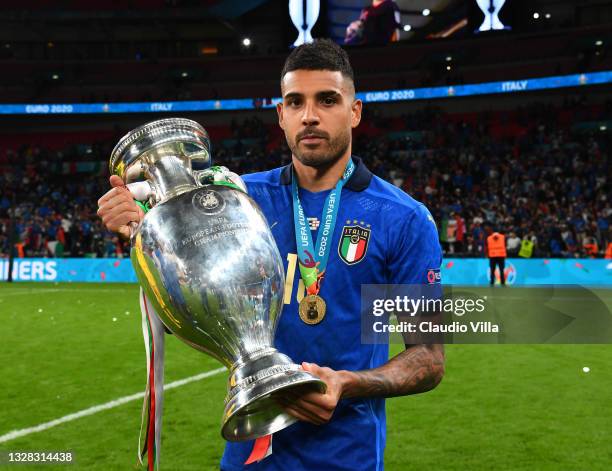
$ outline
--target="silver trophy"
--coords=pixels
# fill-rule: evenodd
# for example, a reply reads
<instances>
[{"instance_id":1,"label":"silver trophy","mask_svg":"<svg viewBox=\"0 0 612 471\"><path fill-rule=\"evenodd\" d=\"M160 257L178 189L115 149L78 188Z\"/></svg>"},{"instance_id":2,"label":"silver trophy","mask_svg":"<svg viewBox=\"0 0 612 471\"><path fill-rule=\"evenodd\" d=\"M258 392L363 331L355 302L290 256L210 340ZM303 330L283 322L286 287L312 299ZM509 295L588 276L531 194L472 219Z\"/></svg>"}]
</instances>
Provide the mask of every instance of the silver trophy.
<instances>
[{"instance_id":1,"label":"silver trophy","mask_svg":"<svg viewBox=\"0 0 612 471\"><path fill-rule=\"evenodd\" d=\"M128 183L139 182L141 194L149 198L152 208L132 234L131 259L140 283L163 323L177 337L192 347L212 356L228 367L230 373L222 425L222 436L229 441L249 440L281 430L296 421L277 404L276 395L282 396L292 387L301 391L325 391L325 383L302 369L289 358L274 348L274 333L283 307L284 273L282 261L269 227L259 207L246 193L228 184L204 184L200 182L203 170L210 166L210 140L203 127L191 120L172 118L151 122L132 131L122 138L113 150L110 161L110 171Z\"/></svg>"}]
</instances>

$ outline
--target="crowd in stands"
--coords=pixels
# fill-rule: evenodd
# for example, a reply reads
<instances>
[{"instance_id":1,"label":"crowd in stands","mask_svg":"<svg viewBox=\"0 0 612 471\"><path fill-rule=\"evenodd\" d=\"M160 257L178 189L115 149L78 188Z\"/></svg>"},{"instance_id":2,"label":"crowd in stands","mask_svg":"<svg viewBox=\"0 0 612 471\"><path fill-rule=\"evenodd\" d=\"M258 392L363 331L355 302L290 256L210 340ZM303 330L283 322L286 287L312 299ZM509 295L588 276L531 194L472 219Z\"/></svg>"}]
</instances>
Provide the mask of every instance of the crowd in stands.
<instances>
[{"instance_id":1,"label":"crowd in stands","mask_svg":"<svg viewBox=\"0 0 612 471\"><path fill-rule=\"evenodd\" d=\"M82 156L77 145L63 152L50 151L36 145L26 145L18 149L1 149L0 154L0 236L0 255L7 256L9 248L10 217L9 210L13 207L15 243L15 255L31 257L37 256L108 257L124 256L127 246L113 234L106 231L96 214L98 196L108 190L108 178L104 172L99 175L76 173L72 164L77 159L94 157L100 159L109 154L103 152L103 146L94 146L94 152Z\"/></svg>"},{"instance_id":2,"label":"crowd in stands","mask_svg":"<svg viewBox=\"0 0 612 471\"><path fill-rule=\"evenodd\" d=\"M469 256L485 256L485 241L488 231L495 230L505 234L509 256L517 256L525 240L528 255L543 257L599 257L605 254L612 239L612 193L610 183L610 132L604 125L582 130L575 124L583 119L599 122L612 119L612 101L595 111L594 115L579 116L585 107L579 102L567 102L562 110L544 105L535 105L522 109L510 116L512 123L494 123L502 117L482 114L473 123L448 121L439 111L432 109L405 118L405 129L424 129L428 131L400 139L358 140L357 147L375 173L400 187L427 205L438 223L441 241L446 253ZM498 134L510 125L520 130L517 136L505 139ZM559 122L564 115L570 121L564 125Z\"/></svg>"},{"instance_id":3,"label":"crowd in stands","mask_svg":"<svg viewBox=\"0 0 612 471\"><path fill-rule=\"evenodd\" d=\"M431 106L399 118L386 117L379 107L366 114L354 141L354 154L363 158L373 173L399 187L427 205L436 220L445 256L484 257L487 233L497 231L506 234L508 257L612 257L612 205L610 181L611 133L604 125L588 125L612 120L612 102L594 107L580 100L569 100L562 106L535 104L510 111L453 115ZM105 229L96 214L97 200L108 188L107 159L116 140L107 139L100 145L72 146L59 151L46 149L44 144L27 144L14 149L0 147L0 256L6 256L9 250L10 210L14 214L15 254L19 256L123 257L128 254L128 244ZM214 146L214 161L240 174L272 168L290 162L291 154L282 136L256 117L240 117L231 121L228 139Z\"/></svg>"}]
</instances>

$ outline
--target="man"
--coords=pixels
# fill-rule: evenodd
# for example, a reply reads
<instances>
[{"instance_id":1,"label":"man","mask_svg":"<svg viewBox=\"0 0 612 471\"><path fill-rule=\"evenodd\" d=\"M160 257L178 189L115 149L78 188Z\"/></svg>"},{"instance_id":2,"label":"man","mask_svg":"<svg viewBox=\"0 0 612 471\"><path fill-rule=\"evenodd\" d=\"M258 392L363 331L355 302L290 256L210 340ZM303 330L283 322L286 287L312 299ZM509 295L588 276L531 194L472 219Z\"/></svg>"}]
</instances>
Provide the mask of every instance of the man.
<instances>
[{"instance_id":1,"label":"man","mask_svg":"<svg viewBox=\"0 0 612 471\"><path fill-rule=\"evenodd\" d=\"M506 248L505 236L498 232L492 232L487 238L487 256L489 257L490 267L490 285L493 286L495 281L495 271L496 267L499 267L500 279L501 285L505 287L505 259L507 255Z\"/></svg>"},{"instance_id":2,"label":"man","mask_svg":"<svg viewBox=\"0 0 612 471\"><path fill-rule=\"evenodd\" d=\"M521 247L519 251L518 256L524 258L530 258L533 256L536 246L537 242L537 238L532 230L530 231L527 236L522 239L521 243Z\"/></svg>"},{"instance_id":3,"label":"man","mask_svg":"<svg viewBox=\"0 0 612 471\"><path fill-rule=\"evenodd\" d=\"M511 231L508 238L506 242L506 246L507 252L510 256L514 256L518 255L521 243L521 239L518 237L514 231Z\"/></svg>"},{"instance_id":4,"label":"man","mask_svg":"<svg viewBox=\"0 0 612 471\"><path fill-rule=\"evenodd\" d=\"M280 252L287 264L286 304L277 329L275 346L325 382L328 391L287 398L283 405L299 422L274 434L272 456L247 466L248 470L382 470L386 434L384 398L424 392L434 388L443 377L444 357L442 345L411 345L388 362L388 345L365 345L361 343L360 292L361 284L419 284L428 282L428 274L440 271L441 255L435 224L427 209L400 190L372 175L361 160L351 156L351 130L360 123L362 102L355 98L353 73L346 53L332 41L319 40L294 49L287 59L281 74L282 101L277 108L279 122L292 152L292 164L269 171L243 176L250 195L258 202L267 218ZM111 180L112 189L99 200L99 214L108 228L127 235L129 221L140 221L142 213L122 186L121 180L114 175ZM328 230L329 238L305 256L296 240L296 233L303 233L299 221L300 209L305 216L322 220L317 231ZM221 466L226 471L240 470L253 449L253 442L227 443ZM327 311L309 309L308 302L299 310L299 301L314 296L326 301ZM311 279L308 267L317 267L315 280ZM319 238L316 229L310 239Z\"/></svg>"},{"instance_id":5,"label":"man","mask_svg":"<svg viewBox=\"0 0 612 471\"><path fill-rule=\"evenodd\" d=\"M383 46L388 44L389 42L398 40L398 30L401 26L399 22L400 18L400 13L399 8L394 0L372 0L371 5L364 7L358 20L351 22L347 28L344 43L348 45L366 45Z\"/></svg>"}]
</instances>

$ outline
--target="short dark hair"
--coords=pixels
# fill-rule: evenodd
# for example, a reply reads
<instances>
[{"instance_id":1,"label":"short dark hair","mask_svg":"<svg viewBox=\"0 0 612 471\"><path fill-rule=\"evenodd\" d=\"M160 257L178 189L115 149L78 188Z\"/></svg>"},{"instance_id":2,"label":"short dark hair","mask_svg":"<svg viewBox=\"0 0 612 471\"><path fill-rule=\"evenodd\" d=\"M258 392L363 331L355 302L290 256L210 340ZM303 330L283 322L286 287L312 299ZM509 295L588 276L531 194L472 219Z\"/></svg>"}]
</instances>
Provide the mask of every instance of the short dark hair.
<instances>
[{"instance_id":1,"label":"short dark hair","mask_svg":"<svg viewBox=\"0 0 612 471\"><path fill-rule=\"evenodd\" d=\"M354 84L354 76L348 55L344 49L330 39L316 39L311 43L306 43L299 46L290 53L285 62L281 74L281 83L286 73L296 70L319 70L340 71L345 78L349 78Z\"/></svg>"}]
</instances>

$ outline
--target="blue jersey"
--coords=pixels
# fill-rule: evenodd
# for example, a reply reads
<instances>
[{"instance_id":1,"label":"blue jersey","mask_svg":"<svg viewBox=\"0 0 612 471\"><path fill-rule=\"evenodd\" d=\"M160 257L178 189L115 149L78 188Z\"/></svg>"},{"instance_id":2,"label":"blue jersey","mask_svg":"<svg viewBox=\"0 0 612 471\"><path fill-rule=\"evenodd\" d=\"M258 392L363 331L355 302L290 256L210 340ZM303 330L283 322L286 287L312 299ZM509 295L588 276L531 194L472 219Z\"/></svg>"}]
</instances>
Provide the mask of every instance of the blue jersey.
<instances>
[{"instance_id":1,"label":"blue jersey","mask_svg":"<svg viewBox=\"0 0 612 471\"><path fill-rule=\"evenodd\" d=\"M428 210L404 192L372 174L360 159L354 157L355 171L343 188L330 255L320 294L327 303L326 317L317 325L306 325L298 315L298 301L305 293L298 266L291 189L292 165L244 176L250 196L261 206L285 263L286 276L294 281L277 328L274 346L298 363L311 362L337 370L363 370L379 367L388 361L389 350L386 344L369 345L361 343L360 296L362 284L420 284L428 282L427 272L440 269L441 254L436 227ZM221 470L293 470L382 470L386 433L385 400L381 398L355 398L340 401L329 423L319 426L299 422L273 435L273 454L258 463L243 466L253 447L253 442L227 443L221 464ZM314 193L300 188L300 198L315 241L328 191Z\"/></svg>"}]
</instances>

